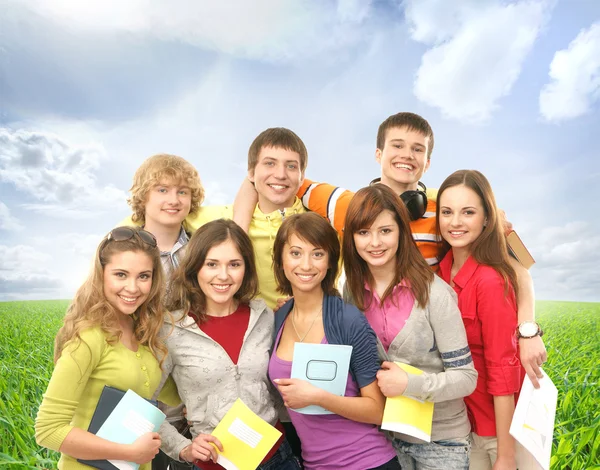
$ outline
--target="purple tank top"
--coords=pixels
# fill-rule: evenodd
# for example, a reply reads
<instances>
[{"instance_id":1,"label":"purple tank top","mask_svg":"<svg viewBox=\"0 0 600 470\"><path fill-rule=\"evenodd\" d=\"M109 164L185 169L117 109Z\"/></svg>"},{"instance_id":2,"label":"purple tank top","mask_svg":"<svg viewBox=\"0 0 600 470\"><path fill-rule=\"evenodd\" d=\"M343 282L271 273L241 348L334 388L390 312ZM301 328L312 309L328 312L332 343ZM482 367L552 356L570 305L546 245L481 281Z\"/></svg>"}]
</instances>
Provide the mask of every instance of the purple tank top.
<instances>
[{"instance_id":1,"label":"purple tank top","mask_svg":"<svg viewBox=\"0 0 600 470\"><path fill-rule=\"evenodd\" d=\"M301 441L305 469L312 470L339 468L346 470L363 470L379 466L394 458L396 454L391 444L375 425L356 422L335 414L317 415L310 415L298 413L291 409L288 409L291 420ZM285 361L276 356L276 351L282 329L278 333L269 363L269 376L271 380L282 378L291 378L291 361ZM345 395L351 397L360 395L358 385L349 373ZM322 344L328 344L325 337Z\"/></svg>"}]
</instances>

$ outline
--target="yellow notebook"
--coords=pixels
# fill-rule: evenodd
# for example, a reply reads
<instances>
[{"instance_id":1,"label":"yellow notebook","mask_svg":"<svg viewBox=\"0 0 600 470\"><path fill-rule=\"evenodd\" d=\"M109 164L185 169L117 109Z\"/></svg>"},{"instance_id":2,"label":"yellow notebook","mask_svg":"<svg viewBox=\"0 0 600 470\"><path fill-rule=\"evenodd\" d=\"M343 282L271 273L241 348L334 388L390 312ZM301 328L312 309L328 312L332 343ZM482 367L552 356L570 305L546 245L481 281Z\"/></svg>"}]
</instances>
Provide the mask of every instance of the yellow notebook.
<instances>
[{"instance_id":1,"label":"yellow notebook","mask_svg":"<svg viewBox=\"0 0 600 470\"><path fill-rule=\"evenodd\" d=\"M412 436L427 442L431 442L431 434L434 406L434 402L425 402L406 396L398 396L386 399L383 420L381 427L383 429L400 433ZM420 375L424 372L409 365L396 362L396 364L409 374Z\"/></svg>"},{"instance_id":2,"label":"yellow notebook","mask_svg":"<svg viewBox=\"0 0 600 470\"><path fill-rule=\"evenodd\" d=\"M223 446L224 451L220 452L217 463L228 470L255 470L281 436L281 432L269 424L254 413L238 398L211 434L218 438Z\"/></svg>"}]
</instances>

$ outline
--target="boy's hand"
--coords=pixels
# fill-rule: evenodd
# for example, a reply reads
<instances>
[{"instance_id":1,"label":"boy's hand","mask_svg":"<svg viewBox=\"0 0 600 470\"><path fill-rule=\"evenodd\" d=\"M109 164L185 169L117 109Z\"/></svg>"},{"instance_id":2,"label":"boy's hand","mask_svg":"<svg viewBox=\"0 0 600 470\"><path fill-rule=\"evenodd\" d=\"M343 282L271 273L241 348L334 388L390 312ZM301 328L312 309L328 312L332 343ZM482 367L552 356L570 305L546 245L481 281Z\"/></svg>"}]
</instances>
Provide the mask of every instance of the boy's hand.
<instances>
[{"instance_id":1,"label":"boy's hand","mask_svg":"<svg viewBox=\"0 0 600 470\"><path fill-rule=\"evenodd\" d=\"M392 397L402 395L406 389L408 382L408 374L396 364L394 362L384 361L381 366L381 368L377 373L377 383L383 395L387 397Z\"/></svg>"},{"instance_id":2,"label":"boy's hand","mask_svg":"<svg viewBox=\"0 0 600 470\"><path fill-rule=\"evenodd\" d=\"M540 366L547 361L547 352L543 340L539 335L531 338L520 338L519 342L520 360L528 376L535 388L539 388L540 387L538 379L542 379L543 375Z\"/></svg>"},{"instance_id":3,"label":"boy's hand","mask_svg":"<svg viewBox=\"0 0 600 470\"><path fill-rule=\"evenodd\" d=\"M291 296L290 296L283 298L279 298L277 299L277 303L273 310L274 313L278 311L284 304L292 298L294 298Z\"/></svg>"},{"instance_id":4,"label":"boy's hand","mask_svg":"<svg viewBox=\"0 0 600 470\"><path fill-rule=\"evenodd\" d=\"M513 229L513 224L509 221L507 219L505 211L499 208L498 212L499 218L503 228L505 236L509 234Z\"/></svg>"}]
</instances>

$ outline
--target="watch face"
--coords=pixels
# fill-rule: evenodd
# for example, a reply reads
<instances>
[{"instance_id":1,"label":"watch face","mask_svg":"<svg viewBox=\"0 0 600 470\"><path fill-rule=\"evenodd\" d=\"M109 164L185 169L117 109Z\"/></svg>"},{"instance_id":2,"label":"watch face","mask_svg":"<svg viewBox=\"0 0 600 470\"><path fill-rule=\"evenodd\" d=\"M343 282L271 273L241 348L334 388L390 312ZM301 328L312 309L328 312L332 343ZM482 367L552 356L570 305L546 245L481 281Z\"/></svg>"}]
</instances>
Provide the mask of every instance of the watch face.
<instances>
[{"instance_id":1,"label":"watch face","mask_svg":"<svg viewBox=\"0 0 600 470\"><path fill-rule=\"evenodd\" d=\"M535 323L531 323L527 322L529 323L524 323L519 326L519 331L522 336L529 337L533 336L537 333L538 329L536 324Z\"/></svg>"}]
</instances>

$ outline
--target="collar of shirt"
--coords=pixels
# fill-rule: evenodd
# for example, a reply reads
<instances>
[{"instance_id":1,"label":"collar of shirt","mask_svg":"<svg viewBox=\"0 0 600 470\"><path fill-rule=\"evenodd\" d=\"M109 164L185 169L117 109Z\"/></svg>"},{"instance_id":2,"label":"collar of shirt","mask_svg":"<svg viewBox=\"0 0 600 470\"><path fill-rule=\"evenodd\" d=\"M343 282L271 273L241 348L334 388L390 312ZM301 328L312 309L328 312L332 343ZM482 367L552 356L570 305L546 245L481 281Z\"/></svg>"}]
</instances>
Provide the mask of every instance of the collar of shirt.
<instances>
[{"instance_id":1,"label":"collar of shirt","mask_svg":"<svg viewBox=\"0 0 600 470\"><path fill-rule=\"evenodd\" d=\"M390 299L396 295L397 295L399 290L404 288L408 289L412 289L409 281L404 279L401 282L394 286L393 290L392 291L392 295L388 298ZM366 291L372 296L380 303L381 301L376 291L372 290L366 281L364 286Z\"/></svg>"},{"instance_id":2,"label":"collar of shirt","mask_svg":"<svg viewBox=\"0 0 600 470\"><path fill-rule=\"evenodd\" d=\"M163 256L169 254L173 255L175 253L189 242L189 238L187 234L182 226L177 240L170 251L161 251L161 256Z\"/></svg>"},{"instance_id":3,"label":"collar of shirt","mask_svg":"<svg viewBox=\"0 0 600 470\"><path fill-rule=\"evenodd\" d=\"M463 289L476 272L479 265L472 256L469 256L452 281L456 287ZM453 258L452 250L450 250L440 264L440 270L443 278L450 280Z\"/></svg>"}]
</instances>

